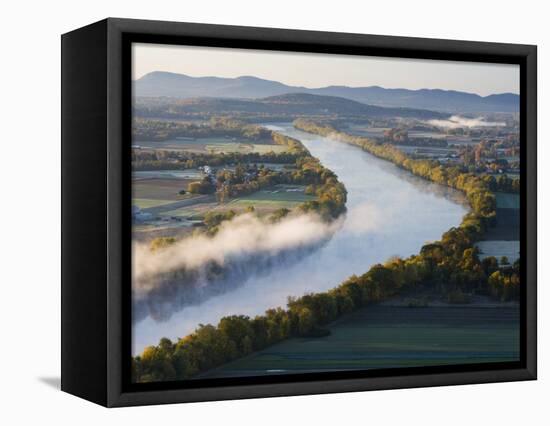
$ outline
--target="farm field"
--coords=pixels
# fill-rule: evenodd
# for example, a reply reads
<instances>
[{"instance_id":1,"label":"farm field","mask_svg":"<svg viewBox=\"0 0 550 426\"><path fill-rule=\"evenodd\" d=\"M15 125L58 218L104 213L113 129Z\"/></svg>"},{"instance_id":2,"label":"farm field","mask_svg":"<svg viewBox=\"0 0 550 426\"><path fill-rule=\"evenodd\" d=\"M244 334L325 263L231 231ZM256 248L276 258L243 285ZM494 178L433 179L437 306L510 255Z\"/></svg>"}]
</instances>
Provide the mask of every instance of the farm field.
<instances>
[{"instance_id":1,"label":"farm field","mask_svg":"<svg viewBox=\"0 0 550 426\"><path fill-rule=\"evenodd\" d=\"M179 191L187 189L188 184L196 179L145 179L134 180L132 187L132 204L137 206L142 209L152 208L169 204L178 201L192 198L196 195L186 193L180 196Z\"/></svg>"},{"instance_id":2,"label":"farm field","mask_svg":"<svg viewBox=\"0 0 550 426\"><path fill-rule=\"evenodd\" d=\"M288 149L285 146L273 144L264 144L252 143L249 141L239 141L232 138L216 137L209 138L189 139L172 139L164 141L144 141L139 143L141 149L149 150L149 149L191 152L196 153L208 153L212 154L240 152L241 153L250 153L254 152L261 153L273 152L278 153L284 152Z\"/></svg>"},{"instance_id":3,"label":"farm field","mask_svg":"<svg viewBox=\"0 0 550 426\"><path fill-rule=\"evenodd\" d=\"M153 199L136 198L132 198L132 205L136 206L143 210L144 209L154 208L157 207L169 204L173 202L173 200Z\"/></svg>"},{"instance_id":4,"label":"farm field","mask_svg":"<svg viewBox=\"0 0 550 426\"><path fill-rule=\"evenodd\" d=\"M245 210L248 206L253 206L258 214L263 215L269 214L278 209L283 208L292 209L303 202L312 200L316 200L314 196L304 194L305 187L297 185L277 185L271 189L261 190L249 195L233 199L227 203L223 204L212 202L199 203L184 207L168 211L163 212L162 216L179 217L189 219L203 217L206 213L214 211L219 212L230 210L240 211Z\"/></svg>"},{"instance_id":5,"label":"farm field","mask_svg":"<svg viewBox=\"0 0 550 426\"><path fill-rule=\"evenodd\" d=\"M191 179L198 180L204 177L204 173L197 169L185 169L183 170L144 170L146 171L138 170L132 172L132 177L134 180L149 179Z\"/></svg>"},{"instance_id":6,"label":"farm field","mask_svg":"<svg viewBox=\"0 0 550 426\"><path fill-rule=\"evenodd\" d=\"M272 204L281 207L292 207L303 202L315 200L316 196L304 194L305 186L295 185L277 185L271 189L260 190L252 194L234 199L229 203L232 204L241 205L245 207L252 205Z\"/></svg>"},{"instance_id":7,"label":"farm field","mask_svg":"<svg viewBox=\"0 0 550 426\"><path fill-rule=\"evenodd\" d=\"M391 129L388 127L371 127L364 125L350 125L346 130L350 133L360 136L367 137L376 138L383 137L385 131Z\"/></svg>"},{"instance_id":8,"label":"farm field","mask_svg":"<svg viewBox=\"0 0 550 426\"><path fill-rule=\"evenodd\" d=\"M315 370L328 371L342 369L364 369L415 366L514 361L519 359L519 309L515 307L497 308L456 307L430 308L411 308L380 306L371 306L348 316L330 325L331 336L319 338L296 338L285 341L201 375L200 378L208 378L285 373L303 373Z\"/></svg>"},{"instance_id":9,"label":"farm field","mask_svg":"<svg viewBox=\"0 0 550 426\"><path fill-rule=\"evenodd\" d=\"M133 226L132 231L132 240L147 242L158 237L169 237L182 238L191 234L195 228L185 223L180 223L168 222L164 224L160 223L150 224L138 224Z\"/></svg>"}]
</instances>

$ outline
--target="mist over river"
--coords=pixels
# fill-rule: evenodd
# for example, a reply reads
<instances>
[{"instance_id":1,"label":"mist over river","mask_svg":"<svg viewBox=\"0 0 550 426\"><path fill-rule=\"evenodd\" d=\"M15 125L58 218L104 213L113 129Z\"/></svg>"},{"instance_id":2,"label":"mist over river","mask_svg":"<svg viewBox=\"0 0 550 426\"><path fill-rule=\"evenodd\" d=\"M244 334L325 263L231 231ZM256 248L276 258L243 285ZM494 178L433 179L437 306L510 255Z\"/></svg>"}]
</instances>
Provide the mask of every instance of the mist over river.
<instances>
[{"instance_id":1,"label":"mist over river","mask_svg":"<svg viewBox=\"0 0 550 426\"><path fill-rule=\"evenodd\" d=\"M157 344L160 338L165 337L175 340L190 333L200 324L216 324L222 316L237 314L252 316L263 313L266 309L286 305L287 296L300 296L308 292L319 292L335 287L351 275L364 273L374 264L382 262L395 255L405 257L417 253L426 242L439 239L446 230L459 224L467 209L462 195L457 191L417 178L388 162L379 159L353 146L296 130L290 124L266 125L266 127L300 140L315 157L319 158L323 165L335 172L348 191L347 213L341 227L328 242L309 255L296 262L272 266L270 270L258 276L252 276L233 290L213 297L197 305L185 307L165 321L158 321L148 317L133 325L132 349L134 355L140 353L145 346Z\"/></svg>"}]
</instances>

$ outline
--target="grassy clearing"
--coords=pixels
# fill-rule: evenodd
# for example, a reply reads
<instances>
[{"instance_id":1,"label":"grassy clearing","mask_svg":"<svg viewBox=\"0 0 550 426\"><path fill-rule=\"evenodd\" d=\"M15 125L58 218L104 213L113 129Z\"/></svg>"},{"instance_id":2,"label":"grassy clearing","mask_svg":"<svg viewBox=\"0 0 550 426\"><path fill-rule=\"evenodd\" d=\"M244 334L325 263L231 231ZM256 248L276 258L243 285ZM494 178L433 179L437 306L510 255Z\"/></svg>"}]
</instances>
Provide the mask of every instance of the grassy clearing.
<instances>
[{"instance_id":1,"label":"grassy clearing","mask_svg":"<svg viewBox=\"0 0 550 426\"><path fill-rule=\"evenodd\" d=\"M373 306L348 316L329 327L332 335L321 338L297 338L288 340L207 373L200 377L223 377L243 375L258 375L289 372L295 373L319 370L366 369L505 361L519 360L519 310L515 308L505 308L487 309L471 307L463 308L409 308Z\"/></svg>"}]
</instances>

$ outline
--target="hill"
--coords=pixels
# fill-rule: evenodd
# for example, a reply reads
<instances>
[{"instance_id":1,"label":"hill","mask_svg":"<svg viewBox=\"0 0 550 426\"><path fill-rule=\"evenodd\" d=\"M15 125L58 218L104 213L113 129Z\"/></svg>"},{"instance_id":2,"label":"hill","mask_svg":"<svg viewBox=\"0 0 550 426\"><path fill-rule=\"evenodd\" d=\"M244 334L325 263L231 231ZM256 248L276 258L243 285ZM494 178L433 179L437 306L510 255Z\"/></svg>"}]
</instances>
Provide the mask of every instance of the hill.
<instances>
[{"instance_id":1,"label":"hill","mask_svg":"<svg viewBox=\"0 0 550 426\"><path fill-rule=\"evenodd\" d=\"M136 104L136 115L141 116L158 117L183 116L199 116L224 115L233 116L246 115L250 117L274 116L291 119L302 116L342 116L363 118L368 117L411 117L423 119L446 118L447 114L426 110L406 108L388 108L364 104L348 99L331 96L323 96L300 93L292 93L257 99L205 98L177 99L169 98L139 98Z\"/></svg>"},{"instance_id":2,"label":"hill","mask_svg":"<svg viewBox=\"0 0 550 426\"><path fill-rule=\"evenodd\" d=\"M337 97L375 106L426 109L453 113L460 112L519 112L519 95L510 93L496 94L483 97L476 94L450 90L432 89L411 90L407 89L388 89L377 86L362 87L332 86L312 89L298 86L291 86L275 81L267 80L251 76L245 76L234 78L206 77L193 77L182 74L157 71L147 74L134 82L134 94L139 97L170 97L182 99L211 97L220 98L258 99L288 94L301 93Z\"/></svg>"}]
</instances>

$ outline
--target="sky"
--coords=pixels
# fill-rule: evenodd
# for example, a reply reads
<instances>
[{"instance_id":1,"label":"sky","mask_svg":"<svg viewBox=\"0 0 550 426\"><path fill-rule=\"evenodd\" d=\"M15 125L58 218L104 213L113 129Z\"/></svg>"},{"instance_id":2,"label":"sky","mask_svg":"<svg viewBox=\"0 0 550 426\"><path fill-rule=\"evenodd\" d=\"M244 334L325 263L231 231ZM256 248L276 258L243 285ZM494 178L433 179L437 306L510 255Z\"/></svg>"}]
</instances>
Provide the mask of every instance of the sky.
<instances>
[{"instance_id":1,"label":"sky","mask_svg":"<svg viewBox=\"0 0 550 426\"><path fill-rule=\"evenodd\" d=\"M252 50L242 49L163 45L138 43L132 46L133 80L153 71L167 71L196 77L211 76L232 78L247 75L280 82L288 85L315 88L333 85L343 85L352 87L379 86L386 88L431 89L457 90L486 96L492 94L509 92L519 94L519 65L446 61L420 60L343 55Z\"/></svg>"}]
</instances>

